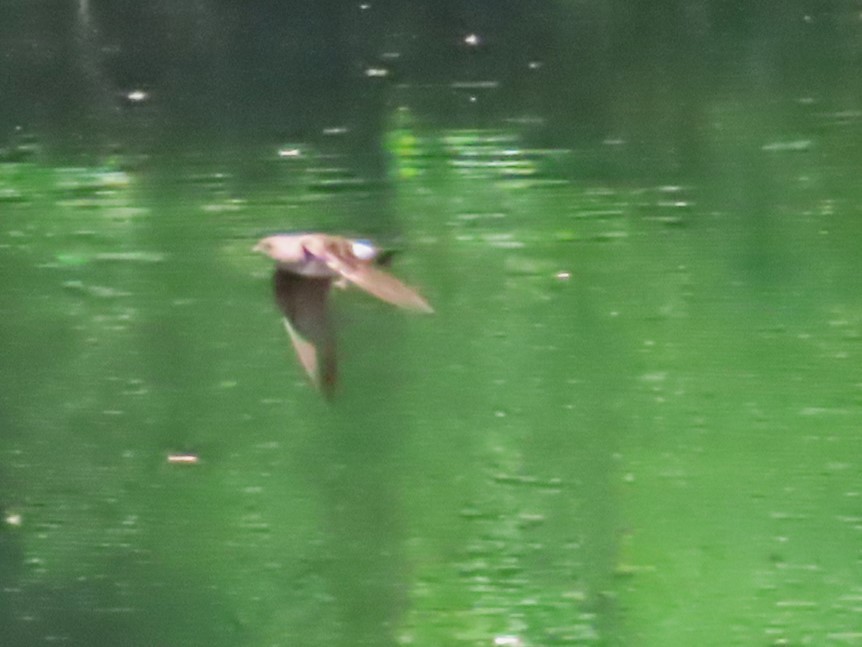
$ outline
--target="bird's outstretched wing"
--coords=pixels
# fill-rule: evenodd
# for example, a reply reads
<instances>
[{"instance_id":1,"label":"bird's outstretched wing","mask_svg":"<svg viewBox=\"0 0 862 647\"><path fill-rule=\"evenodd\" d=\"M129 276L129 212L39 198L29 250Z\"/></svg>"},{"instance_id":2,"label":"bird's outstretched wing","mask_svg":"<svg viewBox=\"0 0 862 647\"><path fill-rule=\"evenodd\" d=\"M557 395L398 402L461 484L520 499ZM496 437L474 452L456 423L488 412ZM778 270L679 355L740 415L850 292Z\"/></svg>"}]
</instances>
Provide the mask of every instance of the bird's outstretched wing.
<instances>
[{"instance_id":1,"label":"bird's outstretched wing","mask_svg":"<svg viewBox=\"0 0 862 647\"><path fill-rule=\"evenodd\" d=\"M275 299L284 316L284 323L300 362L311 380L328 398L332 396L337 380L336 346L328 309L328 295L332 279L304 277L282 269L276 269L274 276L274 287Z\"/></svg>"},{"instance_id":2,"label":"bird's outstretched wing","mask_svg":"<svg viewBox=\"0 0 862 647\"><path fill-rule=\"evenodd\" d=\"M354 258L345 258L339 254L328 253L325 258L327 265L351 283L381 300L405 309L430 314L433 310L426 300L413 289L390 274L376 267L369 262L364 262Z\"/></svg>"}]
</instances>

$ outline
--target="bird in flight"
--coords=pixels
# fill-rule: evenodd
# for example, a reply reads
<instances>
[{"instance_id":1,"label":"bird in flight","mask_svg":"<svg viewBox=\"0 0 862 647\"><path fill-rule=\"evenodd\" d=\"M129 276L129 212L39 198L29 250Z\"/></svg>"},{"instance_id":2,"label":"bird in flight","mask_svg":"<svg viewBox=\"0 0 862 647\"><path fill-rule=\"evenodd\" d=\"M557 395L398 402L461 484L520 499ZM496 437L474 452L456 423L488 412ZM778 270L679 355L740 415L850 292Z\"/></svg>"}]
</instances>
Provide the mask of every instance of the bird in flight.
<instances>
[{"instance_id":1,"label":"bird in flight","mask_svg":"<svg viewBox=\"0 0 862 647\"><path fill-rule=\"evenodd\" d=\"M433 309L424 298L413 289L379 267L386 257L382 251L367 241L317 233L279 234L261 239L252 249L270 256L276 263L274 277L274 294L276 302L284 316L284 324L301 364L314 385L329 399L333 394L337 379L336 341L329 314L328 297L332 285L343 288L353 285L384 301L404 309L420 313L432 313Z\"/></svg>"}]
</instances>

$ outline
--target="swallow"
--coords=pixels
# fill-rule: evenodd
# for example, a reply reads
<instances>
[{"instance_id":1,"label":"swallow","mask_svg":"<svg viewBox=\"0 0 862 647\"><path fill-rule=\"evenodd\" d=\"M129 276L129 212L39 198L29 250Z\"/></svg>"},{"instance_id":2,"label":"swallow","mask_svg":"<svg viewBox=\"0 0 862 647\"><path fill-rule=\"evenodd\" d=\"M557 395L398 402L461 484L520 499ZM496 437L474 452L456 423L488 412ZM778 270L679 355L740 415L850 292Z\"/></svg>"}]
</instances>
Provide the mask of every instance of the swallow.
<instances>
[{"instance_id":1,"label":"swallow","mask_svg":"<svg viewBox=\"0 0 862 647\"><path fill-rule=\"evenodd\" d=\"M343 288L353 285L382 300L403 309L419 313L432 313L433 309L422 296L380 267L388 261L390 255L367 241L317 233L275 235L263 238L252 249L267 255L276 262L273 280L275 300L284 317L284 324L301 365L314 385L328 398L332 396L337 380L336 338L329 313L329 294L332 286Z\"/></svg>"}]
</instances>

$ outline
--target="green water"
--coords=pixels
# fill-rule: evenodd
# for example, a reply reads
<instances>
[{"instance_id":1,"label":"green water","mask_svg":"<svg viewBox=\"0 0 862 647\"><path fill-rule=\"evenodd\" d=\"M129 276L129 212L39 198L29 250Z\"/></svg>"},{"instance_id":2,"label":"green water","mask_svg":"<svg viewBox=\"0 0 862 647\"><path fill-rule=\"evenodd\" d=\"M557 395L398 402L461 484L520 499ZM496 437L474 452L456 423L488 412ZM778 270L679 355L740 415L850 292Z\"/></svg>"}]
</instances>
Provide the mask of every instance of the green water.
<instances>
[{"instance_id":1,"label":"green water","mask_svg":"<svg viewBox=\"0 0 862 647\"><path fill-rule=\"evenodd\" d=\"M858 18L852 10L765 14L679 2L680 13L562 2L497 13L422 13L420 3L360 25L376 3L362 3L344 24L358 25L348 48L325 21L281 15L244 23L211 2L131 16L152 28L133 29L82 0L75 13L50 25L0 7L8 67L0 121L0 645L142 646L545 646L862 645L862 286ZM295 359L271 295L271 262L250 249L264 235L291 230L370 236L398 249L392 271L426 295L436 314L413 317L355 290L334 293L342 379L332 403L313 390ZM79 30L72 42L48 38L67 21ZM54 87L76 65L86 73L80 84ZM297 45L277 29L289 17L293 37L314 28ZM193 23L199 40L178 37ZM388 55L362 59L363 46Z\"/></svg>"},{"instance_id":2,"label":"green water","mask_svg":"<svg viewBox=\"0 0 862 647\"><path fill-rule=\"evenodd\" d=\"M860 475L857 455L861 397L858 220L853 187L824 189L809 158L792 151L757 151L791 193L748 212L746 185L632 186L564 181L545 171L550 153L519 152L514 176L489 163L453 164L470 151L503 161L494 133L474 131L440 135L461 146L386 185L320 186L313 161L294 163L295 187L285 192L196 165L169 172L3 165L2 290L2 528L3 620L23 646L56 639L70 644L345 645L482 645L508 634L529 644L857 644L860 639ZM354 291L335 294L344 380L330 405L305 382L270 298L270 264L249 250L262 232L309 228L386 235L402 249L393 271L421 287L438 312L430 318L406 315ZM196 456L197 465L169 462L179 454Z\"/></svg>"}]
</instances>

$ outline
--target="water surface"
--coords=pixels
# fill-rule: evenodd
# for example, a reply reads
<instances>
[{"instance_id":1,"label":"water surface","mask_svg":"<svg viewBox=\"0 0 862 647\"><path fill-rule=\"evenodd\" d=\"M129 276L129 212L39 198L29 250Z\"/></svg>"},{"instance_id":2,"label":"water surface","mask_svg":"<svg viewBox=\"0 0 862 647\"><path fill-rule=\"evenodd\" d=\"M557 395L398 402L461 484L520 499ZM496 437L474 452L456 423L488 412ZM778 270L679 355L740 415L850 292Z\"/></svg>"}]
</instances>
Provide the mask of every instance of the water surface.
<instances>
[{"instance_id":1,"label":"water surface","mask_svg":"<svg viewBox=\"0 0 862 647\"><path fill-rule=\"evenodd\" d=\"M421 47L394 30L382 52L404 51L402 77L381 87L380 75L360 73L348 94L362 110L287 117L283 131L174 133L181 91L150 82L146 102L115 112L101 134L124 147L74 145L76 125L59 136L10 130L0 168L0 334L4 340L0 388L0 617L14 644L129 645L491 645L507 636L526 645L860 644L860 472L857 452L862 400L858 173L860 124L852 37L818 50L826 37L859 29L846 15L791 16L776 40L719 12L688 35L688 59L646 37L602 60L596 41L578 41L592 55L576 65L571 48L542 38L584 30L583 15L558 7L570 21L534 32L520 72L505 73L494 38L517 28L491 24L486 32L451 28L453 49L424 79L415 78ZM258 237L287 229L369 235L399 249L392 271L420 288L437 310L432 317L409 316L354 290L335 294L343 379L333 403L325 402L303 378L271 298L269 261L250 251ZM784 77L792 44L822 55ZM241 121L235 106L206 123ZM335 94L302 86L321 103ZM626 35L630 22L609 20Z\"/></svg>"}]
</instances>

